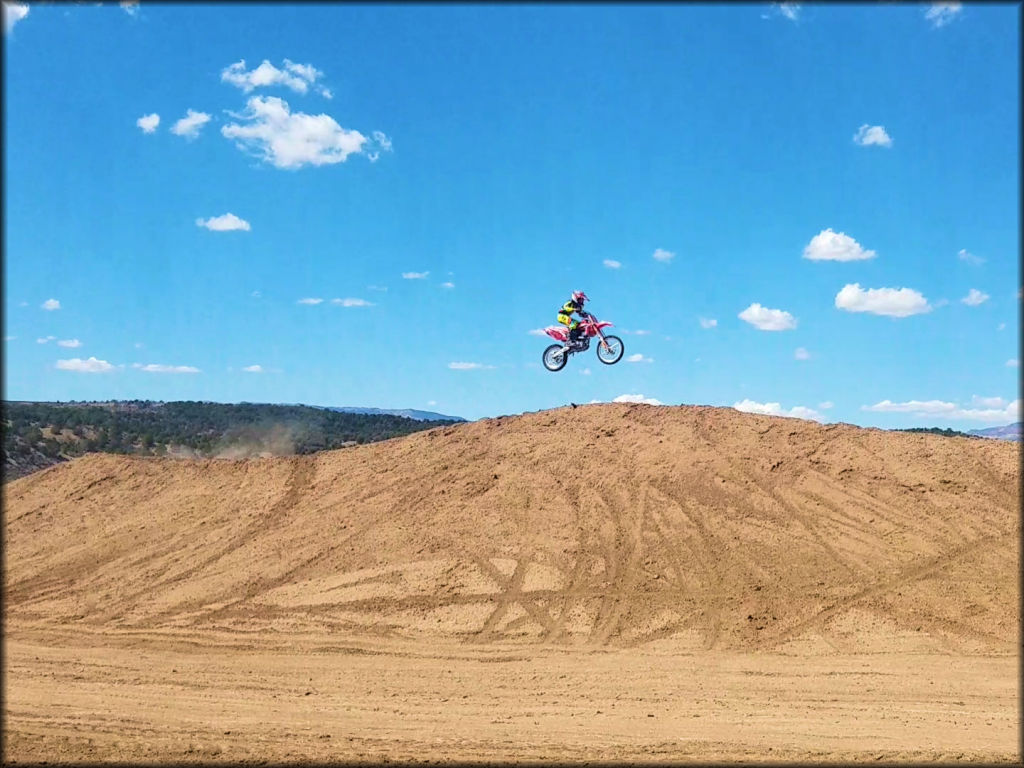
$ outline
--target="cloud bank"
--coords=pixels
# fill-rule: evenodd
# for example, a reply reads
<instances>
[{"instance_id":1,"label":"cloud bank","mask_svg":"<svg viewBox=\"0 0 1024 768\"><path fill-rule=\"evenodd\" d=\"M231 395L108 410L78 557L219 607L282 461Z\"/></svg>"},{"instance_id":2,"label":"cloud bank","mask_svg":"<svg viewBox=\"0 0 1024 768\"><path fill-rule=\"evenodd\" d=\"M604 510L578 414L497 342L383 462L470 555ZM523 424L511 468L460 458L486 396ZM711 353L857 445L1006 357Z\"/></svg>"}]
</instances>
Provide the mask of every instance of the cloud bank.
<instances>
[{"instance_id":1,"label":"cloud bank","mask_svg":"<svg viewBox=\"0 0 1024 768\"><path fill-rule=\"evenodd\" d=\"M795 406L787 410L782 408L780 402L760 403L749 399L745 399L734 404L732 408L744 412L820 421L822 417L818 412L813 409L803 406Z\"/></svg>"}]
</instances>

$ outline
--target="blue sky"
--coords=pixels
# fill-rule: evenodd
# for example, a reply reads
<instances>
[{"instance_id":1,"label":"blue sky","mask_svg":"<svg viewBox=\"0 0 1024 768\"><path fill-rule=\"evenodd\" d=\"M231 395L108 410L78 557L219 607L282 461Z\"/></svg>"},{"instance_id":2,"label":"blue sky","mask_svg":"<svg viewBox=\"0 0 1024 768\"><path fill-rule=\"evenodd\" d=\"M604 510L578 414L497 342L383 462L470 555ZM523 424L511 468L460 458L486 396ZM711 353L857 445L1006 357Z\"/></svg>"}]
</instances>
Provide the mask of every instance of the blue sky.
<instances>
[{"instance_id":1,"label":"blue sky","mask_svg":"<svg viewBox=\"0 0 1024 768\"><path fill-rule=\"evenodd\" d=\"M716 405L883 427L939 425L968 430L1019 419L1020 7L970 4L548 6L154 5L4 4L4 386L9 400L180 399L421 408L474 418L619 398ZM614 323L627 347L624 361L604 367L590 351L554 374L539 366L547 338L536 335L577 287L589 293L593 313Z\"/></svg>"}]
</instances>

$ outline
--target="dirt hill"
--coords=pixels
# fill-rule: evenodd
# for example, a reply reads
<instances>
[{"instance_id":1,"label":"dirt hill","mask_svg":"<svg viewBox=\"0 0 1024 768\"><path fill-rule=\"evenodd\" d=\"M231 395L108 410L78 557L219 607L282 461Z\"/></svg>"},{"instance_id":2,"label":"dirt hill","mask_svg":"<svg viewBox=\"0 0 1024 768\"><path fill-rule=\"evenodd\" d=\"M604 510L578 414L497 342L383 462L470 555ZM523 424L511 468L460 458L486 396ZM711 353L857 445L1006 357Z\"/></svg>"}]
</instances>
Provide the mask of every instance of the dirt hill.
<instances>
[{"instance_id":1,"label":"dirt hill","mask_svg":"<svg viewBox=\"0 0 1024 768\"><path fill-rule=\"evenodd\" d=\"M85 626L125 632L154 627L258 631L291 630L331 635L627 647L651 642L713 650L933 648L972 652L1013 652L1018 630L1019 444L882 431L741 413L731 409L607 404L560 409L440 428L380 443L308 456L239 460L181 460L90 455L14 481L4 487L7 626Z\"/></svg>"}]
</instances>

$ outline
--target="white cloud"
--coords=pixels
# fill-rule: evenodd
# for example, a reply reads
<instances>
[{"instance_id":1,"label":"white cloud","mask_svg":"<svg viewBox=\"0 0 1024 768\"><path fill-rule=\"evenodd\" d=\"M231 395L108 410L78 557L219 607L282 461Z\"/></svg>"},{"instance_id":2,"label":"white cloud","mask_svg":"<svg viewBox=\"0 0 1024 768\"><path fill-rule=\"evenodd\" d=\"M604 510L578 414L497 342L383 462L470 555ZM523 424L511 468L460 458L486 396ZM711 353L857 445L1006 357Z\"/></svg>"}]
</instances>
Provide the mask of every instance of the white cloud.
<instances>
[{"instance_id":1,"label":"white cloud","mask_svg":"<svg viewBox=\"0 0 1024 768\"><path fill-rule=\"evenodd\" d=\"M13 336L5 336L4 340L7 342L15 340L18 337L11 335Z\"/></svg>"},{"instance_id":2,"label":"white cloud","mask_svg":"<svg viewBox=\"0 0 1024 768\"><path fill-rule=\"evenodd\" d=\"M919 401L913 400L901 403L894 403L888 400L869 406L861 406L861 410L875 412L908 413L918 417L926 417L936 419L961 420L972 420L988 422L1007 422L1019 420L1020 414L1020 399L1008 403L1001 398L979 398L975 396L972 400L972 405L981 407L962 408L955 403L935 400L929 401Z\"/></svg>"},{"instance_id":3,"label":"white cloud","mask_svg":"<svg viewBox=\"0 0 1024 768\"><path fill-rule=\"evenodd\" d=\"M803 347L800 347L795 350L794 355L795 360L808 360L811 356L809 352Z\"/></svg>"},{"instance_id":4,"label":"white cloud","mask_svg":"<svg viewBox=\"0 0 1024 768\"><path fill-rule=\"evenodd\" d=\"M1020 420L1020 407L1021 401L1018 399L1002 407L992 408L977 408L958 409L951 418L999 423L1015 422Z\"/></svg>"},{"instance_id":5,"label":"white cloud","mask_svg":"<svg viewBox=\"0 0 1024 768\"><path fill-rule=\"evenodd\" d=\"M263 373L266 371L258 364L247 366L242 368L242 371L246 372L255 373Z\"/></svg>"},{"instance_id":6,"label":"white cloud","mask_svg":"<svg viewBox=\"0 0 1024 768\"><path fill-rule=\"evenodd\" d=\"M984 263L985 259L975 255L965 249L961 249L958 252L958 257L962 260L970 264L976 265Z\"/></svg>"},{"instance_id":7,"label":"white cloud","mask_svg":"<svg viewBox=\"0 0 1024 768\"><path fill-rule=\"evenodd\" d=\"M773 4L780 14L792 21L797 21L801 7L799 3L784 2Z\"/></svg>"},{"instance_id":8,"label":"white cloud","mask_svg":"<svg viewBox=\"0 0 1024 768\"><path fill-rule=\"evenodd\" d=\"M1019 367L1020 363L1019 364L1019 359L1010 359L1005 362L1005 367L1012 367L1014 368Z\"/></svg>"},{"instance_id":9,"label":"white cloud","mask_svg":"<svg viewBox=\"0 0 1024 768\"><path fill-rule=\"evenodd\" d=\"M150 364L144 365L136 363L131 366L144 372L157 373L170 373L175 374L190 373L198 373L201 371L197 368L192 366L174 366L158 364Z\"/></svg>"},{"instance_id":10,"label":"white cloud","mask_svg":"<svg viewBox=\"0 0 1024 768\"><path fill-rule=\"evenodd\" d=\"M448 282L443 283L442 282L441 287L448 289L454 289L455 285L453 282L448 281Z\"/></svg>"},{"instance_id":11,"label":"white cloud","mask_svg":"<svg viewBox=\"0 0 1024 768\"><path fill-rule=\"evenodd\" d=\"M189 140L194 139L198 136L203 126L210 121L211 117L208 113L198 112L189 108L185 117L178 120L170 129L173 134L184 137Z\"/></svg>"},{"instance_id":12,"label":"white cloud","mask_svg":"<svg viewBox=\"0 0 1024 768\"><path fill-rule=\"evenodd\" d=\"M337 305L345 307L365 307L374 306L374 304L361 298L336 298L331 299L331 303Z\"/></svg>"},{"instance_id":13,"label":"white cloud","mask_svg":"<svg viewBox=\"0 0 1024 768\"><path fill-rule=\"evenodd\" d=\"M284 59L284 68L280 70L264 58L260 66L246 72L244 59L225 67L221 74L221 80L240 88L244 93L251 93L255 88L282 85L296 92L306 94L310 85L324 74L311 65L296 64L288 59ZM322 87L318 91L327 98L331 98L330 91Z\"/></svg>"},{"instance_id":14,"label":"white cloud","mask_svg":"<svg viewBox=\"0 0 1024 768\"><path fill-rule=\"evenodd\" d=\"M624 394L616 397L611 401L615 403L634 403L659 406L664 404L662 402L654 398L650 398L646 397L642 394Z\"/></svg>"},{"instance_id":15,"label":"white cloud","mask_svg":"<svg viewBox=\"0 0 1024 768\"><path fill-rule=\"evenodd\" d=\"M613 269L618 269L622 267L621 262L611 259L603 259L603 265L608 268Z\"/></svg>"},{"instance_id":16,"label":"white cloud","mask_svg":"<svg viewBox=\"0 0 1024 768\"><path fill-rule=\"evenodd\" d=\"M437 405L437 401L433 400L431 400L427 402L428 407L429 406L435 406Z\"/></svg>"},{"instance_id":17,"label":"white cloud","mask_svg":"<svg viewBox=\"0 0 1024 768\"><path fill-rule=\"evenodd\" d=\"M671 262L674 258L676 254L672 252L659 248L654 251L653 256L654 259L665 263Z\"/></svg>"},{"instance_id":18,"label":"white cloud","mask_svg":"<svg viewBox=\"0 0 1024 768\"><path fill-rule=\"evenodd\" d=\"M579 374L588 376L592 373L590 368L586 367L579 372L581 373Z\"/></svg>"},{"instance_id":19,"label":"white cloud","mask_svg":"<svg viewBox=\"0 0 1024 768\"><path fill-rule=\"evenodd\" d=\"M254 298L258 298L257 299L262 297L262 293L258 290L253 290L250 295Z\"/></svg>"},{"instance_id":20,"label":"white cloud","mask_svg":"<svg viewBox=\"0 0 1024 768\"><path fill-rule=\"evenodd\" d=\"M366 289L381 292L385 292L389 289L385 286L369 285Z\"/></svg>"},{"instance_id":21,"label":"white cloud","mask_svg":"<svg viewBox=\"0 0 1024 768\"><path fill-rule=\"evenodd\" d=\"M3 2L3 7L4 27L5 33L8 33L14 28L15 24L25 18L29 13L29 7L27 4Z\"/></svg>"},{"instance_id":22,"label":"white cloud","mask_svg":"<svg viewBox=\"0 0 1024 768\"><path fill-rule=\"evenodd\" d=\"M57 341L57 345L62 347L71 348L77 348L82 346L82 342L77 339L69 339L65 340L61 340Z\"/></svg>"},{"instance_id":23,"label":"white cloud","mask_svg":"<svg viewBox=\"0 0 1024 768\"><path fill-rule=\"evenodd\" d=\"M842 232L836 233L830 228L826 228L817 235L813 237L803 252L803 258L811 260L823 260L846 261L870 259L876 257L876 252L872 250L865 250L856 240Z\"/></svg>"},{"instance_id":24,"label":"white cloud","mask_svg":"<svg viewBox=\"0 0 1024 768\"><path fill-rule=\"evenodd\" d=\"M390 138L386 136L383 132L374 130L371 134L371 140L370 145L374 148L372 152L368 146L367 151L367 155L370 162L376 162L379 157L381 151L392 152L392 142Z\"/></svg>"},{"instance_id":25,"label":"white cloud","mask_svg":"<svg viewBox=\"0 0 1024 768\"><path fill-rule=\"evenodd\" d=\"M622 333L640 336L646 336L651 334L651 330L642 330L644 329L634 331L622 329Z\"/></svg>"},{"instance_id":26,"label":"white cloud","mask_svg":"<svg viewBox=\"0 0 1024 768\"><path fill-rule=\"evenodd\" d=\"M140 349L144 347L144 344L141 342L135 342L133 347Z\"/></svg>"},{"instance_id":27,"label":"white cloud","mask_svg":"<svg viewBox=\"0 0 1024 768\"><path fill-rule=\"evenodd\" d=\"M37 343L41 344L45 344L55 339L55 336L49 335L49 336L37 338Z\"/></svg>"},{"instance_id":28,"label":"white cloud","mask_svg":"<svg viewBox=\"0 0 1024 768\"><path fill-rule=\"evenodd\" d=\"M776 331L791 330L797 328L797 320L788 312L777 309L770 309L763 307L758 303L752 303L748 308L739 313L738 317L761 330L768 331Z\"/></svg>"},{"instance_id":29,"label":"white cloud","mask_svg":"<svg viewBox=\"0 0 1024 768\"><path fill-rule=\"evenodd\" d=\"M1004 408L1009 404L1002 397L980 397L976 395L972 395L971 405L974 407L999 409Z\"/></svg>"},{"instance_id":30,"label":"white cloud","mask_svg":"<svg viewBox=\"0 0 1024 768\"><path fill-rule=\"evenodd\" d=\"M59 310L61 307L60 302L57 300L52 298L45 301L41 306L42 310L50 311Z\"/></svg>"},{"instance_id":31,"label":"white cloud","mask_svg":"<svg viewBox=\"0 0 1024 768\"><path fill-rule=\"evenodd\" d=\"M247 112L232 116L246 122L226 124L220 131L227 139L233 139L241 150L251 152L279 169L297 169L308 164L317 166L345 162L349 155L362 153L368 139L357 131L344 129L332 118L326 114L312 115L299 112L291 113L288 103L277 97L251 97L247 103Z\"/></svg>"},{"instance_id":32,"label":"white cloud","mask_svg":"<svg viewBox=\"0 0 1024 768\"><path fill-rule=\"evenodd\" d=\"M767 403L760 403L749 399L745 399L734 404L732 408L744 412L820 421L822 416L813 409L803 406L796 406L787 410L783 409L780 403L775 402Z\"/></svg>"},{"instance_id":33,"label":"white cloud","mask_svg":"<svg viewBox=\"0 0 1024 768\"><path fill-rule=\"evenodd\" d=\"M123 0L119 4L122 9L131 16L135 16L139 9L139 0Z\"/></svg>"},{"instance_id":34,"label":"white cloud","mask_svg":"<svg viewBox=\"0 0 1024 768\"><path fill-rule=\"evenodd\" d=\"M883 400L872 405L874 406L861 406L859 410L888 414L915 414L921 416L942 416L953 413L956 409L956 403L939 400L908 400L904 402L894 402L890 400Z\"/></svg>"},{"instance_id":35,"label":"white cloud","mask_svg":"<svg viewBox=\"0 0 1024 768\"><path fill-rule=\"evenodd\" d=\"M795 406L786 414L782 414L790 417L803 419L820 421L822 416L813 409L802 406Z\"/></svg>"},{"instance_id":36,"label":"white cloud","mask_svg":"<svg viewBox=\"0 0 1024 768\"><path fill-rule=\"evenodd\" d=\"M160 117L158 113L153 113L141 117L137 119L136 124L143 132L149 134L154 132L160 123Z\"/></svg>"},{"instance_id":37,"label":"white cloud","mask_svg":"<svg viewBox=\"0 0 1024 768\"><path fill-rule=\"evenodd\" d=\"M929 8L925 13L925 18L932 23L933 27L938 28L942 27L953 21L962 12L962 7L960 2L938 2L931 3Z\"/></svg>"},{"instance_id":38,"label":"white cloud","mask_svg":"<svg viewBox=\"0 0 1024 768\"><path fill-rule=\"evenodd\" d=\"M859 128L857 132L853 137L853 141L860 146L875 146L890 147L892 144L892 140L885 130L883 126L869 126L866 123Z\"/></svg>"},{"instance_id":39,"label":"white cloud","mask_svg":"<svg viewBox=\"0 0 1024 768\"><path fill-rule=\"evenodd\" d=\"M317 305L323 302L325 300L322 298L301 298L297 303L305 305Z\"/></svg>"},{"instance_id":40,"label":"white cloud","mask_svg":"<svg viewBox=\"0 0 1024 768\"><path fill-rule=\"evenodd\" d=\"M990 297L989 295L971 287L966 297L961 299L961 302L969 306L977 306L987 301Z\"/></svg>"},{"instance_id":41,"label":"white cloud","mask_svg":"<svg viewBox=\"0 0 1024 768\"><path fill-rule=\"evenodd\" d=\"M997 327L997 331L1002 331L1005 329L1006 325L1005 323L1000 323Z\"/></svg>"},{"instance_id":42,"label":"white cloud","mask_svg":"<svg viewBox=\"0 0 1024 768\"><path fill-rule=\"evenodd\" d=\"M57 369L85 373L102 373L114 370L115 366L104 360L100 360L94 357L91 357L86 360L76 358L65 360L58 360L56 364Z\"/></svg>"},{"instance_id":43,"label":"white cloud","mask_svg":"<svg viewBox=\"0 0 1024 768\"><path fill-rule=\"evenodd\" d=\"M830 409L834 407L834 403L830 401L824 401L818 404L818 408L821 410L826 410Z\"/></svg>"},{"instance_id":44,"label":"white cloud","mask_svg":"<svg viewBox=\"0 0 1024 768\"><path fill-rule=\"evenodd\" d=\"M926 401L919 401L913 400L900 403L895 403L889 400L884 400L871 406L862 406L860 410L876 412L915 413L925 415L940 415L954 412L957 408L955 403L936 400Z\"/></svg>"},{"instance_id":45,"label":"white cloud","mask_svg":"<svg viewBox=\"0 0 1024 768\"><path fill-rule=\"evenodd\" d=\"M527 332L529 335L541 337L547 336L545 330L539 328L537 329L533 329Z\"/></svg>"},{"instance_id":46,"label":"white cloud","mask_svg":"<svg viewBox=\"0 0 1024 768\"><path fill-rule=\"evenodd\" d=\"M626 358L626 362L633 363L652 363L654 359L646 357L640 353L636 353L631 355Z\"/></svg>"},{"instance_id":47,"label":"white cloud","mask_svg":"<svg viewBox=\"0 0 1024 768\"><path fill-rule=\"evenodd\" d=\"M424 272L403 272L401 276L405 279L425 279L429 275L429 271Z\"/></svg>"},{"instance_id":48,"label":"white cloud","mask_svg":"<svg viewBox=\"0 0 1024 768\"><path fill-rule=\"evenodd\" d=\"M924 296L917 291L907 288L884 288L863 290L858 283L846 285L836 296L834 304L837 308L852 312L867 312L875 314L896 317L902 317L929 312L932 308Z\"/></svg>"},{"instance_id":49,"label":"white cloud","mask_svg":"<svg viewBox=\"0 0 1024 768\"><path fill-rule=\"evenodd\" d=\"M699 320L700 326L704 329L708 329L715 328L718 323L717 319L709 318L705 318L701 317Z\"/></svg>"},{"instance_id":50,"label":"white cloud","mask_svg":"<svg viewBox=\"0 0 1024 768\"><path fill-rule=\"evenodd\" d=\"M496 366L483 364L472 362L451 362L447 366L453 370L471 370L494 369Z\"/></svg>"},{"instance_id":51,"label":"white cloud","mask_svg":"<svg viewBox=\"0 0 1024 768\"><path fill-rule=\"evenodd\" d=\"M228 212L220 216L205 219L200 218L196 219L196 225L212 231L233 231L237 230L248 231L252 230L249 222L236 216L232 213Z\"/></svg>"}]
</instances>

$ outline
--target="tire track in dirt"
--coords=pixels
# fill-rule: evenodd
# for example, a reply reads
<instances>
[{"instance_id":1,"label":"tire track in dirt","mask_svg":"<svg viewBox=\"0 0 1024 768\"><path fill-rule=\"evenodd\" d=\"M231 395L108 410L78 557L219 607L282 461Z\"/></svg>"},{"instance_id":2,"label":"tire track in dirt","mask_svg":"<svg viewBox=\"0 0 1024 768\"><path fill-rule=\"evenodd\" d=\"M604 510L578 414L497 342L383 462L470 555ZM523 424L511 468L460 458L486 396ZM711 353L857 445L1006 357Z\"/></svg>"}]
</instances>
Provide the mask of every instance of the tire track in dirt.
<instances>
[{"instance_id":1,"label":"tire track in dirt","mask_svg":"<svg viewBox=\"0 0 1024 768\"><path fill-rule=\"evenodd\" d=\"M937 572L945 566L961 558L998 543L1011 536L1016 535L1014 530L997 536L985 537L956 548L952 551L929 559L923 563L907 568L892 578L886 579L866 587L851 595L838 601L770 638L756 644L759 650L767 650L777 646L815 627L819 627L832 617L866 599L882 595L925 578Z\"/></svg>"},{"instance_id":2,"label":"tire track in dirt","mask_svg":"<svg viewBox=\"0 0 1024 768\"><path fill-rule=\"evenodd\" d=\"M600 645L607 645L611 636L620 630L620 621L628 606L628 601L614 597L615 593L630 593L639 576L639 563L643 549L643 532L646 515L643 507L637 508L631 523L627 520L628 508L613 501L609 506L614 518L617 534L617 545L615 549L615 570L609 589L610 600L606 604L604 615L600 615L594 626L591 642Z\"/></svg>"},{"instance_id":3,"label":"tire track in dirt","mask_svg":"<svg viewBox=\"0 0 1024 768\"><path fill-rule=\"evenodd\" d=\"M225 544L200 562L169 578L158 580L147 589L138 591L123 598L121 603L133 603L140 596L152 593L155 588L171 586L187 580L228 556L240 550L259 536L269 534L306 495L314 480L316 471L316 458L309 456L295 456L290 459L291 473L284 494L263 515L259 516ZM263 589L269 580L260 576L257 581L247 586L242 596L221 610L226 610L250 598ZM146 623L159 624L180 613L180 604L146 618ZM237 593L233 592L215 596L210 602L220 602L221 598Z\"/></svg>"},{"instance_id":4,"label":"tire track in dirt","mask_svg":"<svg viewBox=\"0 0 1024 768\"><path fill-rule=\"evenodd\" d=\"M732 471L745 478L767 497L773 501L797 523L805 530L822 551L826 553L831 561L842 569L851 577L857 575L857 569L847 562L825 537L820 533L808 514L801 510L798 505L789 502L771 485L753 472L741 466L734 459L729 459L728 463Z\"/></svg>"},{"instance_id":5,"label":"tire track in dirt","mask_svg":"<svg viewBox=\"0 0 1024 768\"><path fill-rule=\"evenodd\" d=\"M493 636L493 629L505 614L510 606L515 603L520 604L534 620L549 634L556 624L547 610L537 604L537 600L541 599L536 592L524 593L522 589L529 563L532 549L521 554L511 577L506 577L489 561L475 555L470 555L482 573L492 579L498 586L500 591L489 598L499 604L485 623L488 634Z\"/></svg>"},{"instance_id":6,"label":"tire track in dirt","mask_svg":"<svg viewBox=\"0 0 1024 768\"><path fill-rule=\"evenodd\" d=\"M721 551L720 542L710 531L706 513L699 512L703 504L694 500L690 504L694 489L666 487L665 481L654 481L650 485L672 504L679 517L689 521L698 532L700 547L694 545L693 551L703 569L701 573L708 574L704 596L704 650L712 650L718 642L723 628L723 604L728 595L725 586L725 579L719 560L713 554ZM704 491L709 494L721 492L708 486Z\"/></svg>"}]
</instances>

